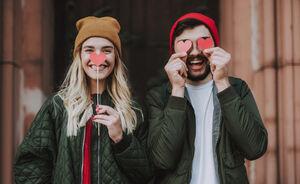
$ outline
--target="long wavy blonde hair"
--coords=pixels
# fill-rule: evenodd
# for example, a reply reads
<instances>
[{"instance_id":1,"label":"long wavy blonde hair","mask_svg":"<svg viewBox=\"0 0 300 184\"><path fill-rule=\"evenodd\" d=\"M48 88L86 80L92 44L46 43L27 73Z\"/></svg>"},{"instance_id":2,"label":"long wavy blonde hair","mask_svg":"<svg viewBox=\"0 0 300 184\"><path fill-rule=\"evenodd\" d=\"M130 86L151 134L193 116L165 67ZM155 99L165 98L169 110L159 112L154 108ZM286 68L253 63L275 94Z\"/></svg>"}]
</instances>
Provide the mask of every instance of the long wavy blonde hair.
<instances>
[{"instance_id":1,"label":"long wavy blonde hair","mask_svg":"<svg viewBox=\"0 0 300 184\"><path fill-rule=\"evenodd\" d=\"M93 113L92 105L92 101L90 97L91 92L88 83L87 75L85 73L83 69L81 61L80 54L81 47L77 50L72 63L68 71L65 79L62 84L58 94L62 99L68 114L67 132L67 136L76 136L78 128L84 126ZM114 70L106 79L106 89L111 97L115 107L114 107L117 112L119 112L121 123L122 128L124 132L127 132L127 134L132 133L136 126L137 122L137 117L135 111L132 109L135 109L141 112L141 110L134 106L129 88L128 82L126 74L126 68L120 57L117 49L115 48L114 50L116 54Z\"/></svg>"}]
</instances>

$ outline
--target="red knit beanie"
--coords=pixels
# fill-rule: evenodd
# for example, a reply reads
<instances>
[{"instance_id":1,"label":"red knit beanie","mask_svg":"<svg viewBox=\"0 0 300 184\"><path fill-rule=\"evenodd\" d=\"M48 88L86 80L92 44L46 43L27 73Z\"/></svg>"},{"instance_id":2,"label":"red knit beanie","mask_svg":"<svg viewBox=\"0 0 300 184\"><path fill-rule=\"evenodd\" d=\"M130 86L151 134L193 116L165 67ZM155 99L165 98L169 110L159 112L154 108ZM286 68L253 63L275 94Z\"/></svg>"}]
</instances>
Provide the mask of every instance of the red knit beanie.
<instances>
[{"instance_id":1,"label":"red knit beanie","mask_svg":"<svg viewBox=\"0 0 300 184\"><path fill-rule=\"evenodd\" d=\"M218 33L214 20L202 14L198 13L188 13L178 19L173 25L170 32L170 51L172 55L173 53L173 44L172 46L173 41L173 37L175 29L178 23L179 22L185 19L189 19L191 18L196 19L202 22L210 31L214 40L215 44L215 46L219 46L219 38Z\"/></svg>"}]
</instances>

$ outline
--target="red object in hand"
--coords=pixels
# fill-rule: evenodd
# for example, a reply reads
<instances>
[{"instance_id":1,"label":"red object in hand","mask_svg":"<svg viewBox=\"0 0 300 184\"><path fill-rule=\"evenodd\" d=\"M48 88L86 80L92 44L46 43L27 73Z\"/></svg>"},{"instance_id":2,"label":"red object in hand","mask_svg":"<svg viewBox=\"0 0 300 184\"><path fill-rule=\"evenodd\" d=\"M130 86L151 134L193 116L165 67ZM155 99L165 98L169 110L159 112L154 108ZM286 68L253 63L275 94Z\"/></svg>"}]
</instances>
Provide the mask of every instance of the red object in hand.
<instances>
[{"instance_id":1,"label":"red object in hand","mask_svg":"<svg viewBox=\"0 0 300 184\"><path fill-rule=\"evenodd\" d=\"M182 40L178 42L177 43L177 47L179 51L183 52L187 52L191 49L192 43L190 40Z\"/></svg>"},{"instance_id":2,"label":"red object in hand","mask_svg":"<svg viewBox=\"0 0 300 184\"><path fill-rule=\"evenodd\" d=\"M212 47L214 43L212 38L208 38L204 39L205 38L201 38L197 40L198 47L202 49L203 50L207 49Z\"/></svg>"}]
</instances>

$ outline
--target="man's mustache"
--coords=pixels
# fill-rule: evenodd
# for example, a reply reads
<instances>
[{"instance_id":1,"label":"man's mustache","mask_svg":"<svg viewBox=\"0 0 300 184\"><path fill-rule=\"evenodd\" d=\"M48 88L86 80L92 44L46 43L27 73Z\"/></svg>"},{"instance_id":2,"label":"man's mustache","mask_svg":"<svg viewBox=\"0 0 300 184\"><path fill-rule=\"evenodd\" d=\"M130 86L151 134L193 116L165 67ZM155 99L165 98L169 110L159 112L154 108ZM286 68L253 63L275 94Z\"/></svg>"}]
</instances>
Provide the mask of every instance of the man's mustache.
<instances>
[{"instance_id":1,"label":"man's mustache","mask_svg":"<svg viewBox=\"0 0 300 184\"><path fill-rule=\"evenodd\" d=\"M209 59L202 54L199 54L195 56L191 56L191 55L187 57L187 61L186 59L187 64L190 64L191 61L198 60L203 62L207 62L208 60Z\"/></svg>"}]
</instances>

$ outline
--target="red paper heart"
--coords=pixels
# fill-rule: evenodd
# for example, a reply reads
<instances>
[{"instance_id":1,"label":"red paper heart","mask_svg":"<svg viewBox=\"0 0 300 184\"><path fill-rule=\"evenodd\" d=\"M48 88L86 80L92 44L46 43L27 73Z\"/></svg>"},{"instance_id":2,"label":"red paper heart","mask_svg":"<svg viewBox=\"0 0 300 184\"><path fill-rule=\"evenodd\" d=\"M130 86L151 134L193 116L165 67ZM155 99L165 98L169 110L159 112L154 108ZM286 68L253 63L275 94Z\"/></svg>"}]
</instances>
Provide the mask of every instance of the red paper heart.
<instances>
[{"instance_id":1,"label":"red paper heart","mask_svg":"<svg viewBox=\"0 0 300 184\"><path fill-rule=\"evenodd\" d=\"M182 52L186 52L189 51L190 47L191 49L192 43L190 40L182 40L178 42L177 41L177 46L178 50Z\"/></svg>"},{"instance_id":2,"label":"red paper heart","mask_svg":"<svg viewBox=\"0 0 300 184\"><path fill-rule=\"evenodd\" d=\"M98 56L98 54L94 52L94 54L93 52L90 56L90 60L97 66L100 66L106 59L106 55L104 53L100 53Z\"/></svg>"},{"instance_id":3,"label":"red paper heart","mask_svg":"<svg viewBox=\"0 0 300 184\"><path fill-rule=\"evenodd\" d=\"M214 43L212 38L208 38L204 39L205 38L201 38L197 40L198 47L202 49L203 50L207 49L212 47Z\"/></svg>"}]
</instances>

